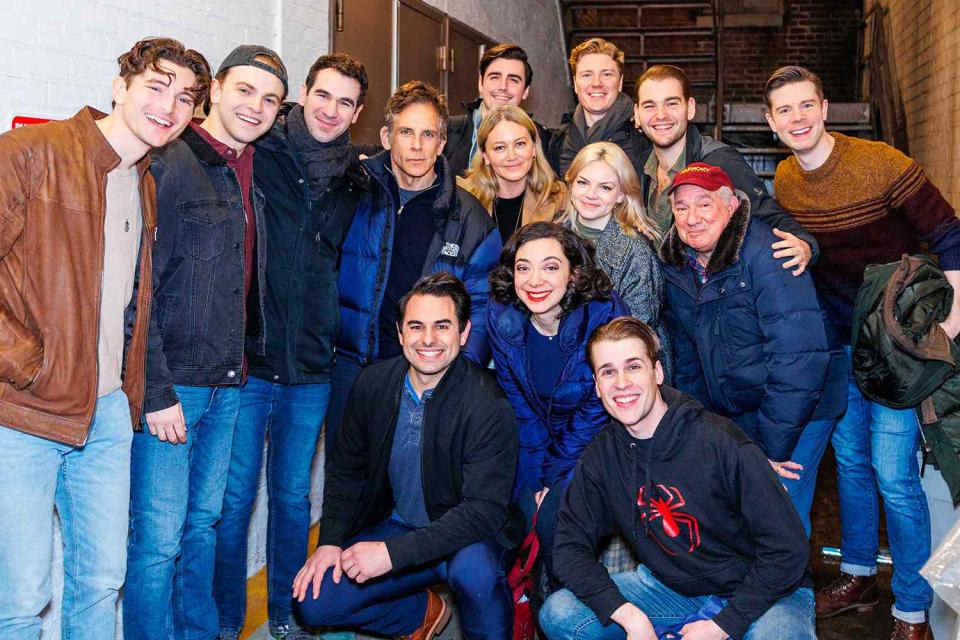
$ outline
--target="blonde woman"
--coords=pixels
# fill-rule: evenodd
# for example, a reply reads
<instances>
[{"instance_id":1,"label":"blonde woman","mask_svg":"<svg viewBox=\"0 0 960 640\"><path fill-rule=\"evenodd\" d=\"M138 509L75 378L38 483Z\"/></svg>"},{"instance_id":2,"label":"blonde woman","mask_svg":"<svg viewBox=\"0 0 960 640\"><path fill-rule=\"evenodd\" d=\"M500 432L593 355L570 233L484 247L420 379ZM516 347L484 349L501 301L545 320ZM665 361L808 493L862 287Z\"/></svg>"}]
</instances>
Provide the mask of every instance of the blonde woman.
<instances>
[{"instance_id":1,"label":"blonde woman","mask_svg":"<svg viewBox=\"0 0 960 640\"><path fill-rule=\"evenodd\" d=\"M458 183L477 198L494 219L504 243L522 226L537 221L551 221L562 211L566 201L566 189L564 183L556 177L544 155L538 130L532 119L521 109L514 106L506 105L490 110L481 122L477 132L477 148L465 177L458 179Z\"/></svg>"},{"instance_id":2,"label":"blonde woman","mask_svg":"<svg viewBox=\"0 0 960 640\"><path fill-rule=\"evenodd\" d=\"M672 382L673 366L672 355L665 328L660 320L664 293L663 281L655 247L660 243L660 233L643 210L639 180L629 159L620 147L610 142L596 142L583 147L574 158L565 176L570 196L561 220L581 237L591 240L596 245L596 263L609 275L615 290L628 305L632 316L646 323L656 330L662 345L661 358L667 381Z\"/></svg>"}]
</instances>

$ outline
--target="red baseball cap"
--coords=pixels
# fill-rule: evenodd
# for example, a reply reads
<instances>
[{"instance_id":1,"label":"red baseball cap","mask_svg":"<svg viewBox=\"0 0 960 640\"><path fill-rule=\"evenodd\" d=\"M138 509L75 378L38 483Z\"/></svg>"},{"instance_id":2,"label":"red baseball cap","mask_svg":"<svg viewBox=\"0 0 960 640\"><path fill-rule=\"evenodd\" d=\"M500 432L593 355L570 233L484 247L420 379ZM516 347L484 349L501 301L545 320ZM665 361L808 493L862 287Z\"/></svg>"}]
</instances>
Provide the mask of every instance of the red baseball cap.
<instances>
[{"instance_id":1,"label":"red baseball cap","mask_svg":"<svg viewBox=\"0 0 960 640\"><path fill-rule=\"evenodd\" d=\"M733 190L734 186L728 175L721 168L701 162L693 162L676 174L667 192L669 194L682 185L693 185L698 186L708 191L715 191L723 187L727 187Z\"/></svg>"}]
</instances>

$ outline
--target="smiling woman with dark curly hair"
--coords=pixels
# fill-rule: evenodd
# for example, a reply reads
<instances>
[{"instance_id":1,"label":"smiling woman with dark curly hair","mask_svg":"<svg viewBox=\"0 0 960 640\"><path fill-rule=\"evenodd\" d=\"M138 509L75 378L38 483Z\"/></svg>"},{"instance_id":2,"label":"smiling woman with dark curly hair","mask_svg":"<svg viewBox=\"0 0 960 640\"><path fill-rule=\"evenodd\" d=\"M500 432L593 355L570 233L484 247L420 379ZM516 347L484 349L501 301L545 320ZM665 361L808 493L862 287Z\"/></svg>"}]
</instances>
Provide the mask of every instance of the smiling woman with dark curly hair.
<instances>
[{"instance_id":1,"label":"smiling woman with dark curly hair","mask_svg":"<svg viewBox=\"0 0 960 640\"><path fill-rule=\"evenodd\" d=\"M529 519L539 506L537 529L541 544L541 552L548 575L554 583L550 554L559 501L581 453L608 420L595 392L591 369L586 361L585 342L594 328L630 311L614 292L607 274L595 264L593 246L568 229L555 223L537 222L521 228L506 244L490 277L491 291L488 312L488 330L498 379L513 407L519 431L520 453L514 496Z\"/></svg>"}]
</instances>

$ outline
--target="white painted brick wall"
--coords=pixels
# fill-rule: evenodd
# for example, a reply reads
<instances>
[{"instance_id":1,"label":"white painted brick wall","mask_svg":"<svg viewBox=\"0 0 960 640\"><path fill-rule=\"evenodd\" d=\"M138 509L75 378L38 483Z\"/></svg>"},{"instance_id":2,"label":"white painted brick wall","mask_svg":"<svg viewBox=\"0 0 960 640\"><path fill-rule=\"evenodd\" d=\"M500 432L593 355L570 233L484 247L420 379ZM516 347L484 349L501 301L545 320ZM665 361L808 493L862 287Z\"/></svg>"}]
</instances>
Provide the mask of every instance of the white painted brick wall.
<instances>
[{"instance_id":1,"label":"white painted brick wall","mask_svg":"<svg viewBox=\"0 0 960 640\"><path fill-rule=\"evenodd\" d=\"M291 92L296 92L312 61L329 49L329 8L327 2L304 0L149 0L5 0L0 13L0 94L0 132L9 128L14 114L56 118L70 116L84 103L108 111L110 106L110 82L117 70L116 57L138 39L150 35L172 36L203 53L215 71L224 56L238 44L254 43L272 47L283 57L291 77Z\"/></svg>"}]
</instances>

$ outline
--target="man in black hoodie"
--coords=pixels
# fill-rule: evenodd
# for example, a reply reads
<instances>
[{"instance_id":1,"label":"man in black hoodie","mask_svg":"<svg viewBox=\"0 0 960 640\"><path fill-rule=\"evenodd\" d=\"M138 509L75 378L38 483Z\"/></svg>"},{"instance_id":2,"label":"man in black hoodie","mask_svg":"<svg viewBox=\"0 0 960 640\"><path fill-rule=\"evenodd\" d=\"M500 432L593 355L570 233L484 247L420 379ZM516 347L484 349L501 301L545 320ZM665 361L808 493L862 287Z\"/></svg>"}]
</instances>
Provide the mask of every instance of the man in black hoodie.
<instances>
[{"instance_id":1,"label":"man in black hoodie","mask_svg":"<svg viewBox=\"0 0 960 640\"><path fill-rule=\"evenodd\" d=\"M310 472L330 394L333 351L339 324L337 273L341 247L366 184L355 150L350 147L349 129L362 110L369 81L362 63L345 54L330 54L316 59L300 89L298 103L285 103L274 127L256 143L254 166L258 185L265 195L263 248L266 258L266 285L263 290L265 337L262 341L248 324L246 344L249 376L241 389L239 415L233 441L221 520L217 525L217 547L214 589L222 638L236 638L245 625L247 535L267 440L267 486L270 499L267 537L269 626L272 637L290 640L303 636L291 618L290 586L307 552L310 521Z\"/></svg>"},{"instance_id":2,"label":"man in black hoodie","mask_svg":"<svg viewBox=\"0 0 960 640\"><path fill-rule=\"evenodd\" d=\"M339 442L326 467L323 510L318 547L297 576L293 586L304 620L315 626L329 625L418 640L429 640L441 632L450 615L446 603L426 587L446 581L458 600L462 631L467 640L501 640L511 635L513 609L504 566L512 539L505 531L519 445L512 410L492 376L460 354L471 330L471 297L461 280L443 271L423 277L400 301L396 325L403 355L370 365L361 372L350 394L339 435Z\"/></svg>"},{"instance_id":3,"label":"man in black hoodie","mask_svg":"<svg viewBox=\"0 0 960 640\"><path fill-rule=\"evenodd\" d=\"M762 451L730 421L705 411L697 401L669 388L661 388L663 376L656 333L640 321L624 317L597 328L586 345L600 399L613 420L584 453L564 499L559 516L554 551L555 572L567 588L551 595L540 612L540 622L549 639L624 638L631 640L654 640L666 632L680 633L685 640L756 640L785 637L815 640L812 588L804 584L808 547L802 524ZM598 543L616 527L621 529L642 564L637 571L610 576L597 561Z\"/></svg>"}]
</instances>

